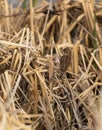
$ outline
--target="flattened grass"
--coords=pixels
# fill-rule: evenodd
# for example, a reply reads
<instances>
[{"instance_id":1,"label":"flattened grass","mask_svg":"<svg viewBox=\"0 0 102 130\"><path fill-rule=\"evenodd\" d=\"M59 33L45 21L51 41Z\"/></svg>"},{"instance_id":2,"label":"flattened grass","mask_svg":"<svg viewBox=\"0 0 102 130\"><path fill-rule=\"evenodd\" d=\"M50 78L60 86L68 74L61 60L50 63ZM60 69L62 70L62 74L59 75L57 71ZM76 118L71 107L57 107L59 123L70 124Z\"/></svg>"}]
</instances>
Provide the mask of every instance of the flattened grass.
<instances>
[{"instance_id":1,"label":"flattened grass","mask_svg":"<svg viewBox=\"0 0 102 130\"><path fill-rule=\"evenodd\" d=\"M7 1L0 1L0 71L0 129L5 130L14 130L18 129L23 130L70 130L86 129L88 130L95 129L100 130L101 126L101 122L100 122L102 114L101 109L101 102L99 99L101 98L102 76L102 42L101 38L102 30L101 31L102 26L101 22L102 20L102 2L94 3L94 1L88 2L79 1L75 2L67 1L52 3L48 3L44 1L40 4L33 6L32 0L26 7L22 9L21 6L24 1L19 1L17 8L12 8L12 5L8 5ZM64 53L65 48L69 48L71 52L70 55L71 59L70 64L62 77L61 76L60 60ZM65 62L63 65L67 64ZM99 113L96 112L99 110Z\"/></svg>"}]
</instances>

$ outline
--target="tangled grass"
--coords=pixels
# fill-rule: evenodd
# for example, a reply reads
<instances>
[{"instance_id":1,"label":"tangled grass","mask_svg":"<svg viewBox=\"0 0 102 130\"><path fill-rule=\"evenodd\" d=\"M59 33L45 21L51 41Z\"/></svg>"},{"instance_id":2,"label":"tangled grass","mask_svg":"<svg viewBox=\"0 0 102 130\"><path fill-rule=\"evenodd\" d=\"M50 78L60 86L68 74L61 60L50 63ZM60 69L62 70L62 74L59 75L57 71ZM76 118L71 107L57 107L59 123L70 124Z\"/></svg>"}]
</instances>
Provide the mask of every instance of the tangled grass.
<instances>
[{"instance_id":1,"label":"tangled grass","mask_svg":"<svg viewBox=\"0 0 102 130\"><path fill-rule=\"evenodd\" d=\"M33 7L32 1L31 0L25 8L22 8L23 0L19 2L18 6L14 8L8 4L6 0L2 0L0 3L0 68L0 129L3 130L68 130L101 130L102 107L101 99L102 91L101 93L102 81L102 22L102 2L94 3L94 0L90 0L90 2L85 1L75 1L77 2L66 1L51 3L44 2ZM70 49L70 54L66 50ZM61 76L62 72L64 74Z\"/></svg>"}]
</instances>

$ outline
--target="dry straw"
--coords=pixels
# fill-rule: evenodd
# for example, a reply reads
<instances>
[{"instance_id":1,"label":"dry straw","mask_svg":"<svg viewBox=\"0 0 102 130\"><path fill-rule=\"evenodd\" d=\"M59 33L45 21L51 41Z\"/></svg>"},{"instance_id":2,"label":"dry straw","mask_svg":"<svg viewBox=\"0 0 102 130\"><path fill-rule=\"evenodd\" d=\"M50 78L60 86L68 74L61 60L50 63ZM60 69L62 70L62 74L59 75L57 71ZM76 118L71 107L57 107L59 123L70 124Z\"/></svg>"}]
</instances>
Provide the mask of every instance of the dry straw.
<instances>
[{"instance_id":1,"label":"dry straw","mask_svg":"<svg viewBox=\"0 0 102 130\"><path fill-rule=\"evenodd\" d=\"M102 119L102 111L101 109L102 105L101 101L102 73L102 37L101 39L102 32L101 27L102 29L102 2L95 3L94 0L88 1L69 1L65 0L53 3L49 3L45 1L41 3L35 5L31 0L24 7L24 0L18 0L18 4L14 9L12 3L11 5L7 3L7 0L2 0L0 3L0 130L101 130ZM71 53L67 53L69 49Z\"/></svg>"}]
</instances>

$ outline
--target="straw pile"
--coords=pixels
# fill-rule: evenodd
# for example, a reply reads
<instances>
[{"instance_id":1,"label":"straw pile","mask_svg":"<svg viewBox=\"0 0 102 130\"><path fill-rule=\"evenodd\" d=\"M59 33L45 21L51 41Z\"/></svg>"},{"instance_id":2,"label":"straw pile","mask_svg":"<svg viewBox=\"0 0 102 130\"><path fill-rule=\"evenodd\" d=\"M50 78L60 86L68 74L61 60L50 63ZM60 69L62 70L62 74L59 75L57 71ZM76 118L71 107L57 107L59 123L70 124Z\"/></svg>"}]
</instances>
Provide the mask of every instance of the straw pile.
<instances>
[{"instance_id":1,"label":"straw pile","mask_svg":"<svg viewBox=\"0 0 102 130\"><path fill-rule=\"evenodd\" d=\"M0 130L86 130L101 129L101 118L102 120L101 100L99 100L102 96L101 92L102 82L102 24L102 2L94 3L94 0L90 0L90 2L84 1L73 2L69 1L65 1L51 4L44 2L41 4L34 7L32 1L24 8L21 6L24 1L19 1L19 5L14 8L6 2L8 0L2 0L0 3Z\"/></svg>"}]
</instances>

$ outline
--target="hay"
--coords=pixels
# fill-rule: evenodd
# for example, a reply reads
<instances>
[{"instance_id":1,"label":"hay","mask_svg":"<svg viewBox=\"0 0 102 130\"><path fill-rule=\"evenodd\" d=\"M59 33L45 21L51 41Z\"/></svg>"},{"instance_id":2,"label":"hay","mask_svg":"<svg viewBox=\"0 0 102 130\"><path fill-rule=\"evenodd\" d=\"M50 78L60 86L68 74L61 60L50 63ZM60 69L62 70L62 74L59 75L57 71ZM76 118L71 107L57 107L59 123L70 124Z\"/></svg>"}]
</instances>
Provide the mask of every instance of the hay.
<instances>
[{"instance_id":1,"label":"hay","mask_svg":"<svg viewBox=\"0 0 102 130\"><path fill-rule=\"evenodd\" d=\"M33 6L32 0L24 7L26 8L22 8L23 1L19 1L18 6L14 8L10 5L6 1L0 1L0 129L3 130L49 130L85 130L100 129L101 125L101 122L97 123L101 118L102 114L101 109L101 102L99 99L101 95L102 79L102 41L101 37L102 33L102 23L101 25L102 17L102 2L94 3L94 1L89 2L79 1L75 2L67 1L52 3L48 3L44 1L40 4ZM96 113L99 109L100 113ZM99 117L100 119L96 118Z\"/></svg>"}]
</instances>

